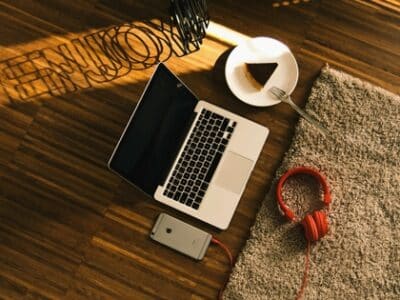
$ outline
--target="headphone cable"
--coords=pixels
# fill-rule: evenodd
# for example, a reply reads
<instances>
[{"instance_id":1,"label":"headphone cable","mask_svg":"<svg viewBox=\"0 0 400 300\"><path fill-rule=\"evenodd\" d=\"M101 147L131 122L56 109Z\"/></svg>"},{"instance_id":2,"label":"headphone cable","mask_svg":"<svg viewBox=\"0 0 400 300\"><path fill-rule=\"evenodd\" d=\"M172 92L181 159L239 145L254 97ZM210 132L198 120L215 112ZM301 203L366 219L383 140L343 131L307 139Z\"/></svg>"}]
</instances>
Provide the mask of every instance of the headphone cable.
<instances>
[{"instance_id":1,"label":"headphone cable","mask_svg":"<svg viewBox=\"0 0 400 300\"><path fill-rule=\"evenodd\" d=\"M309 265L311 246L310 241L307 241L306 255L305 260L305 266L303 275L302 284L300 289L297 295L296 300L300 300L304 293L304 291L307 285L307 281L309 269Z\"/></svg>"}]
</instances>

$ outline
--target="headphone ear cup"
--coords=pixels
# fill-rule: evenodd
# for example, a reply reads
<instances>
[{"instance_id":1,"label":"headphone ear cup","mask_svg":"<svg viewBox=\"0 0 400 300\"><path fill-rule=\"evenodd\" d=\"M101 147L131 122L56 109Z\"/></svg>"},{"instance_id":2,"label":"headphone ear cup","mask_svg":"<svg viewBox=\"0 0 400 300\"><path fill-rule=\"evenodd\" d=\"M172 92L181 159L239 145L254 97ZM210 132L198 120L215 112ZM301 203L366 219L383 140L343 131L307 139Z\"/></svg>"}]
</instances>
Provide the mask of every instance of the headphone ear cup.
<instances>
[{"instance_id":1,"label":"headphone ear cup","mask_svg":"<svg viewBox=\"0 0 400 300\"><path fill-rule=\"evenodd\" d=\"M325 236L328 230L328 226L327 217L325 213L321 211L315 211L311 214L307 214L301 223L304 228L305 232L306 239L309 241L317 241L324 236Z\"/></svg>"},{"instance_id":2,"label":"headphone ear cup","mask_svg":"<svg viewBox=\"0 0 400 300\"><path fill-rule=\"evenodd\" d=\"M305 232L306 239L309 241L317 241L319 238L318 229L313 217L312 216L311 214L307 214L301 223L304 228Z\"/></svg>"},{"instance_id":3,"label":"headphone ear cup","mask_svg":"<svg viewBox=\"0 0 400 300\"><path fill-rule=\"evenodd\" d=\"M321 211L314 211L312 214L313 218L317 228L319 234L319 238L321 238L326 235L326 234L328 231L328 226L327 217L325 213Z\"/></svg>"}]
</instances>

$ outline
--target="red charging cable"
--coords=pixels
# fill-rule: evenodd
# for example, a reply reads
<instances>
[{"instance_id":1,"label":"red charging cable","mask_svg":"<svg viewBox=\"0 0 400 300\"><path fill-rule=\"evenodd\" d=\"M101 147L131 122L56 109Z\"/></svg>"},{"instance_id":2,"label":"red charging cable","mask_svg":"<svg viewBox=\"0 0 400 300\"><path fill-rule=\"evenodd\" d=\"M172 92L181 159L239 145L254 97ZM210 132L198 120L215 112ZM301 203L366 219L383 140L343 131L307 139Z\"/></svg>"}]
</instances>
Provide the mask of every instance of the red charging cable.
<instances>
[{"instance_id":1,"label":"red charging cable","mask_svg":"<svg viewBox=\"0 0 400 300\"><path fill-rule=\"evenodd\" d=\"M234 260L231 252L227 246L223 243L214 237L212 237L211 241L212 243L217 245L218 246L222 249L223 249L227 256L229 260L231 269L233 268L234 264ZM225 281L224 284L220 290L218 295L218 299L221 300L222 300L224 290L229 280L229 276Z\"/></svg>"}]
</instances>

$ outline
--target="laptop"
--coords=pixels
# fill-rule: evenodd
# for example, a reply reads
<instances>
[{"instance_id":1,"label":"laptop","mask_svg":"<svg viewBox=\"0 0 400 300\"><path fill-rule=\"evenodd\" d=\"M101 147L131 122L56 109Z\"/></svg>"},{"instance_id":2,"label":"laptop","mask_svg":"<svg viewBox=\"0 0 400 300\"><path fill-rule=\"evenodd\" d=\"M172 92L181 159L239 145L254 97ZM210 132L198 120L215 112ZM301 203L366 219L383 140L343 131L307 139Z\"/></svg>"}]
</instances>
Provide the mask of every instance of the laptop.
<instances>
[{"instance_id":1,"label":"laptop","mask_svg":"<svg viewBox=\"0 0 400 300\"><path fill-rule=\"evenodd\" d=\"M199 101L189 88L162 63L160 63L149 81L116 146L108 163L110 169L138 188L158 201L221 229L227 229L259 155L267 138L269 132L267 128L205 101Z\"/></svg>"}]
</instances>

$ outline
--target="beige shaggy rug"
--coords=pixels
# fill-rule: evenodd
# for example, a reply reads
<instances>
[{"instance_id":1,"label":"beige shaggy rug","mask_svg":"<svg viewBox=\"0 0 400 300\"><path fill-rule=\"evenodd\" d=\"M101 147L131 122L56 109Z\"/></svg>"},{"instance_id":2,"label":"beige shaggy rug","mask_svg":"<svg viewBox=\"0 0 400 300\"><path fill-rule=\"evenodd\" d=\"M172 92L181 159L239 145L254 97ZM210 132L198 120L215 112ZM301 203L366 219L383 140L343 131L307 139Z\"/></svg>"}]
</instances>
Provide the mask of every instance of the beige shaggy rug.
<instances>
[{"instance_id":1,"label":"beige shaggy rug","mask_svg":"<svg viewBox=\"0 0 400 300\"><path fill-rule=\"evenodd\" d=\"M322 240L312 245L308 282L303 299L400 299L400 97L339 71L325 67L314 85L305 109L322 122L331 133L330 138L325 138L303 119L299 121L292 144L277 172L275 182L284 171L294 166L305 165L314 167L322 171L327 177L332 190L332 203L329 214L329 232ZM301 226L286 221L280 214L276 204L274 183L259 212L247 243L237 261L224 294L224 299L295 299L301 284L304 268L306 243ZM318 184L306 176L291 179L286 183L284 193L288 204L299 215L303 216L306 211L320 206Z\"/></svg>"}]
</instances>

